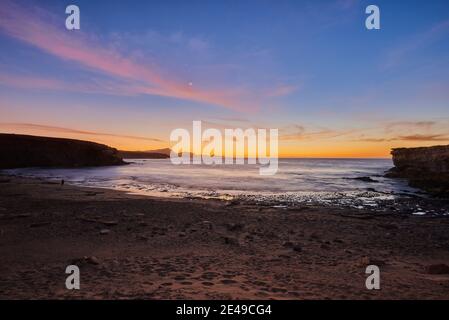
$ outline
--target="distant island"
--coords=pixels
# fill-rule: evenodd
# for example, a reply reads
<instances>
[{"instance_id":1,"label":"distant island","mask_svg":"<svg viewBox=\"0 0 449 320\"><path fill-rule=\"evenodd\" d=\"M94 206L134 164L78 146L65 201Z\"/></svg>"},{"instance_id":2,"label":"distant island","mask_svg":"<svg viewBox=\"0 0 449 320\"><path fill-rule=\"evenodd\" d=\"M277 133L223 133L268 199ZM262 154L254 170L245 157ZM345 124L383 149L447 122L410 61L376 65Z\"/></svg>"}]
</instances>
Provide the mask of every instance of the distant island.
<instances>
[{"instance_id":1,"label":"distant island","mask_svg":"<svg viewBox=\"0 0 449 320\"><path fill-rule=\"evenodd\" d=\"M124 151L122 150L118 151L118 155L124 159L163 159L170 158L170 154L171 150L168 148L164 148L166 149L161 149L145 151Z\"/></svg>"}]
</instances>

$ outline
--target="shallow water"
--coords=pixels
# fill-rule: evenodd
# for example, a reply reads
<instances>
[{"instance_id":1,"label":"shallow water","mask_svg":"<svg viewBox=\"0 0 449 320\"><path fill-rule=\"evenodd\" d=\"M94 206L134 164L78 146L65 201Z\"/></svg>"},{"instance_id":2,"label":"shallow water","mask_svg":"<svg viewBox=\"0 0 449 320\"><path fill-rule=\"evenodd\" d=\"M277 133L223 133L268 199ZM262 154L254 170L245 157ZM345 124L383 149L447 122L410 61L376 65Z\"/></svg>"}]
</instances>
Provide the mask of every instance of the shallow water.
<instances>
[{"instance_id":1,"label":"shallow water","mask_svg":"<svg viewBox=\"0 0 449 320\"><path fill-rule=\"evenodd\" d=\"M126 166L68 169L31 168L8 170L7 173L28 177L36 177L54 180L64 179L69 184L124 190L135 193L159 196L218 198L226 199L241 198L246 200L285 203L310 202L350 204L355 207L377 206L378 201L393 200L400 195L416 193L418 191L407 186L406 181L382 177L384 172L393 166L392 161L388 159L280 159L278 173L272 176L259 176L259 165L172 165L169 159L126 160L132 164ZM368 182L352 179L358 177L370 177L377 182Z\"/></svg>"}]
</instances>

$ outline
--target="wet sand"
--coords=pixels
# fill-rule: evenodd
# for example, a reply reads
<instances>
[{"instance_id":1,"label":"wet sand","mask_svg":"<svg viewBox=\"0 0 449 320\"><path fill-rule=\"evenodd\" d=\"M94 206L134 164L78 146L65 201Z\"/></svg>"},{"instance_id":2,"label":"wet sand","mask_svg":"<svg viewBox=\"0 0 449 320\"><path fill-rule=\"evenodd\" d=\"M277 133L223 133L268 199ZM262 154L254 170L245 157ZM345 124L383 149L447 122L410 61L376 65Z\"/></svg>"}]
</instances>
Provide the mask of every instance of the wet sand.
<instances>
[{"instance_id":1,"label":"wet sand","mask_svg":"<svg viewBox=\"0 0 449 320\"><path fill-rule=\"evenodd\" d=\"M403 215L394 208L382 212L333 207L301 206L286 209L214 200L184 200L149 198L110 190L75 187L36 180L0 176L0 299L449 299L449 275L443 269L431 265L449 264L449 217ZM79 265L81 273L81 290L67 290L65 286L65 267L70 264ZM379 265L381 273L381 290L367 290L365 286L365 269L368 264Z\"/></svg>"}]
</instances>

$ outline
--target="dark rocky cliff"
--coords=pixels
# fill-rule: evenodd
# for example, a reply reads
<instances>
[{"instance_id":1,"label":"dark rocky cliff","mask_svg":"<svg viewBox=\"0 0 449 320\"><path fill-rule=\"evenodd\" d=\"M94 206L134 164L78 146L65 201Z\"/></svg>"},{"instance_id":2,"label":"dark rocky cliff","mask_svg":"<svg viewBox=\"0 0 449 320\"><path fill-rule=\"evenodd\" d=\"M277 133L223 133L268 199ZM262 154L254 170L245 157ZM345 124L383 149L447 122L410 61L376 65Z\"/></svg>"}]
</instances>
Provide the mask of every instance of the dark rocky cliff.
<instances>
[{"instance_id":1,"label":"dark rocky cliff","mask_svg":"<svg viewBox=\"0 0 449 320\"><path fill-rule=\"evenodd\" d=\"M397 148L392 150L393 161L395 166L387 173L387 177L407 178L411 186L420 188L432 194L445 197L449 197L449 145L446 146L440 146L413 148Z\"/></svg>"},{"instance_id":2,"label":"dark rocky cliff","mask_svg":"<svg viewBox=\"0 0 449 320\"><path fill-rule=\"evenodd\" d=\"M98 166L121 165L125 163L118 154L116 149L104 145L86 141L68 139L8 134L0 134L0 169L28 167L73 167Z\"/></svg>"}]
</instances>

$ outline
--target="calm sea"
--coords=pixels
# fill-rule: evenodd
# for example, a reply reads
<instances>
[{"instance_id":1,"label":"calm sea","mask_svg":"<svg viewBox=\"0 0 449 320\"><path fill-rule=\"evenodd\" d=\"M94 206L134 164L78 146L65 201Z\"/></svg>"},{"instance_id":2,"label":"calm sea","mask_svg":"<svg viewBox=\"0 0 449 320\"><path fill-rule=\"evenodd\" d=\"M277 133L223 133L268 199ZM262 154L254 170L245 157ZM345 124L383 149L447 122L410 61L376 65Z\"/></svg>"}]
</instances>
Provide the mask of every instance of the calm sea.
<instances>
[{"instance_id":1,"label":"calm sea","mask_svg":"<svg viewBox=\"0 0 449 320\"><path fill-rule=\"evenodd\" d=\"M359 206L376 206L376 201L391 200L398 196L417 192L401 180L384 178L383 173L394 165L390 159L280 159L278 173L272 176L260 176L258 165L172 165L169 159L147 160L126 160L132 164L124 166L74 169L56 169L34 168L8 170L8 173L28 177L36 177L54 180L64 179L68 183L78 185L125 190L130 192L157 196L217 198L227 199L238 198L281 203L318 201L323 203L334 202ZM374 181L370 182L354 179L358 177L369 177ZM354 202L354 198L363 200Z\"/></svg>"}]
</instances>

